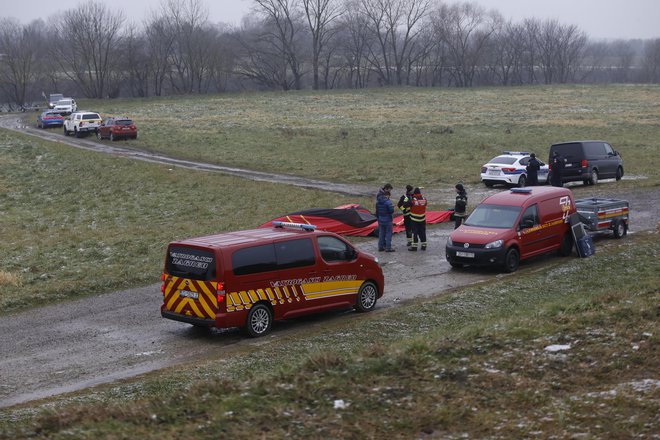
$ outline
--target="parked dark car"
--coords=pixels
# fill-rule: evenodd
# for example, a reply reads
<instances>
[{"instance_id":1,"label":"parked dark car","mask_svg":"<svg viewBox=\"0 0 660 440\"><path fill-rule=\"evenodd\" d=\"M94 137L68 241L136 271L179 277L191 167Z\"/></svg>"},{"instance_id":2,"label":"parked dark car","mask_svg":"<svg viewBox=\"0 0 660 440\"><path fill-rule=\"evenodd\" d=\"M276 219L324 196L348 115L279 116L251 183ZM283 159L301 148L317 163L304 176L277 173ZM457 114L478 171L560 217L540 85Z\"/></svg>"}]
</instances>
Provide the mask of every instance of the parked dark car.
<instances>
[{"instance_id":1,"label":"parked dark car","mask_svg":"<svg viewBox=\"0 0 660 440\"><path fill-rule=\"evenodd\" d=\"M566 142L555 144L550 147L549 158L549 163L552 163L552 158L555 152L558 152L564 162L564 166L561 172L561 177L562 183L572 181L582 181L586 185L596 185L599 179L614 178L619 181L624 175L623 161L618 151L617 153L608 142L600 141L588 140L590 141L578 141Z\"/></svg>"},{"instance_id":2,"label":"parked dark car","mask_svg":"<svg viewBox=\"0 0 660 440\"><path fill-rule=\"evenodd\" d=\"M58 111L49 110L41 113L37 118L37 127L39 128L58 127L62 127L64 123L64 118Z\"/></svg>"},{"instance_id":3,"label":"parked dark car","mask_svg":"<svg viewBox=\"0 0 660 440\"><path fill-rule=\"evenodd\" d=\"M138 133L137 127L131 119L124 117L111 117L103 121L96 131L97 138L100 140L108 138L113 141L119 139L137 139Z\"/></svg>"}]
</instances>

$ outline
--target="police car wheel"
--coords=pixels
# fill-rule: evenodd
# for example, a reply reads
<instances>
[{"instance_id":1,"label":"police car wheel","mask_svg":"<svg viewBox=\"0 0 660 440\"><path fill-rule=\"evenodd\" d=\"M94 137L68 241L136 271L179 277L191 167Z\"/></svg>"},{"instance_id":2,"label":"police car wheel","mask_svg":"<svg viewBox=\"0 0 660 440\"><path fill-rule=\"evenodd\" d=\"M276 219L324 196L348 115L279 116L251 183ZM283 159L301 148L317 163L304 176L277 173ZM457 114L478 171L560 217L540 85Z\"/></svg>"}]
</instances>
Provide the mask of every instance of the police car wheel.
<instances>
[{"instance_id":1,"label":"police car wheel","mask_svg":"<svg viewBox=\"0 0 660 440\"><path fill-rule=\"evenodd\" d=\"M272 326L273 316L271 310L263 304L256 304L251 308L247 318L246 329L249 336L254 337L259 337L268 333Z\"/></svg>"},{"instance_id":2,"label":"police car wheel","mask_svg":"<svg viewBox=\"0 0 660 440\"><path fill-rule=\"evenodd\" d=\"M522 187L521 188L526 186L526 177L523 175L522 174L519 178L518 183L518 187Z\"/></svg>"},{"instance_id":3,"label":"police car wheel","mask_svg":"<svg viewBox=\"0 0 660 440\"><path fill-rule=\"evenodd\" d=\"M357 296L356 303L355 307L358 312L368 312L374 309L377 301L377 296L378 290L374 283L370 282L366 282L361 286Z\"/></svg>"},{"instance_id":4,"label":"police car wheel","mask_svg":"<svg viewBox=\"0 0 660 440\"><path fill-rule=\"evenodd\" d=\"M507 273L515 272L518 268L519 264L519 254L516 248L510 248L506 253L504 261L504 268Z\"/></svg>"}]
</instances>

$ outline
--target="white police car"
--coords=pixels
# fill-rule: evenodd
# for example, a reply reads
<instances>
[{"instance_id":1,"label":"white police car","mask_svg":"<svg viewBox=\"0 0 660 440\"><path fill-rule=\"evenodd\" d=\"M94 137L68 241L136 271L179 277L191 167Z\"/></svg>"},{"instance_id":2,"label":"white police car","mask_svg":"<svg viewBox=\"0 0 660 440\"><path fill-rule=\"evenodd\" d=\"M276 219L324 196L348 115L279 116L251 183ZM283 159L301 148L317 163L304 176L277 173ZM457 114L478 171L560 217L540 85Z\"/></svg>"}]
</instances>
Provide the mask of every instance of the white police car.
<instances>
[{"instance_id":1,"label":"white police car","mask_svg":"<svg viewBox=\"0 0 660 440\"><path fill-rule=\"evenodd\" d=\"M530 153L526 152L520 152L506 151L500 155L492 159L481 168L481 180L486 186L491 187L496 184L502 184L523 187L527 184L527 174L526 167L530 159ZM541 167L537 172L539 184L544 184L548 182L549 166L541 162Z\"/></svg>"}]
</instances>

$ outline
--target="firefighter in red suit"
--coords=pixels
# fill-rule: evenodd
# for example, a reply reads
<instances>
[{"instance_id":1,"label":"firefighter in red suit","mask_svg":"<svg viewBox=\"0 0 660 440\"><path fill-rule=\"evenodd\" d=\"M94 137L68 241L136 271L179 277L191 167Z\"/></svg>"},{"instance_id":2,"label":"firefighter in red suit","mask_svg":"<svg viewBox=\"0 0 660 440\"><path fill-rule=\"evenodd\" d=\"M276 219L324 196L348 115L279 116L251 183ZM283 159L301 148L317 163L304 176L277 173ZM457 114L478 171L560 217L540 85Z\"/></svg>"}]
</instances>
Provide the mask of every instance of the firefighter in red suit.
<instances>
[{"instance_id":1,"label":"firefighter in red suit","mask_svg":"<svg viewBox=\"0 0 660 440\"><path fill-rule=\"evenodd\" d=\"M421 250L425 251L427 247L426 230L426 218L427 200L423 197L419 188L415 188L412 197L412 204L410 210L410 216L412 225L413 239L413 244L407 249L410 251L417 251L418 243L421 243Z\"/></svg>"}]
</instances>

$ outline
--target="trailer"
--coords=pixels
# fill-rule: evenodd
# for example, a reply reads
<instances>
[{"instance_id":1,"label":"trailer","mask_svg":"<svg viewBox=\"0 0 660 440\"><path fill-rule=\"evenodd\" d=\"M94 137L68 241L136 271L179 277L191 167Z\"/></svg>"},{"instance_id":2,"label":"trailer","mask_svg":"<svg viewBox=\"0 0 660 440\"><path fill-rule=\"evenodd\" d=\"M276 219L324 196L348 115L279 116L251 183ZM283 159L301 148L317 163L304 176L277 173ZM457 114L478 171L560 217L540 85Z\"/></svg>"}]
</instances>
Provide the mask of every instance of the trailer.
<instances>
[{"instance_id":1,"label":"trailer","mask_svg":"<svg viewBox=\"0 0 660 440\"><path fill-rule=\"evenodd\" d=\"M620 238L626 235L629 227L629 204L626 200L603 198L590 198L586 199L579 199L575 201L578 214L588 233L592 235L612 232L615 238Z\"/></svg>"}]
</instances>

